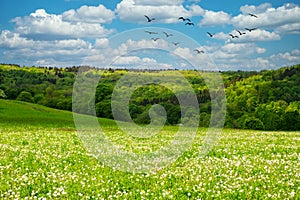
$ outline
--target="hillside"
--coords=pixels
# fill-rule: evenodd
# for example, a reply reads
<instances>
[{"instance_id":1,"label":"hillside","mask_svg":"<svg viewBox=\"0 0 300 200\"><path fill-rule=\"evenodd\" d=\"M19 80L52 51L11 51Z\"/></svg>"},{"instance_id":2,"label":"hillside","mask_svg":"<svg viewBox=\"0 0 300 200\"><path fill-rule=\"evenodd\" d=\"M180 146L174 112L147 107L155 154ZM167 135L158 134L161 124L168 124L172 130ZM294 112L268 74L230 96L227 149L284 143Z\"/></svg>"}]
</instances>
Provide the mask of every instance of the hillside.
<instances>
[{"instance_id":1,"label":"hillside","mask_svg":"<svg viewBox=\"0 0 300 200\"><path fill-rule=\"evenodd\" d=\"M21 126L31 126L50 127L48 128L57 127L74 127L73 117L71 112L67 111L59 110L31 103L13 100L6 100L0 99L0 121L1 127L6 126L20 125Z\"/></svg>"},{"instance_id":2,"label":"hillside","mask_svg":"<svg viewBox=\"0 0 300 200\"><path fill-rule=\"evenodd\" d=\"M227 102L226 127L235 128L267 130L300 130L300 65L287 67L276 70L260 71L233 71L221 72L226 90ZM0 97L9 99L34 103L63 110L72 110L72 93L78 67L64 68L42 67L21 67L13 65L6 65L2 64L0 67ZM149 123L150 119L148 114L149 110L153 104L162 104L166 110L168 118L167 123L171 125L181 123L179 102L173 92L169 89L159 85L151 84L137 88L131 97L129 105L129 112L134 121L141 124ZM129 72L125 70L99 70L87 68L87 72L92 76L98 73L103 74L98 84L95 96L96 113L98 117L107 118L113 118L111 110L111 96L115 86L122 76ZM200 72L184 70L180 72L191 85L196 94L200 110L200 126L209 126L211 107L210 96L211 94ZM133 73L147 77L160 76L171 79L175 72L173 71L137 71ZM184 95L184 90L178 85L176 89ZM83 114L85 109L81 109Z\"/></svg>"},{"instance_id":3,"label":"hillside","mask_svg":"<svg viewBox=\"0 0 300 200\"><path fill-rule=\"evenodd\" d=\"M20 127L24 128L25 127L50 128L66 129L75 131L75 127L72 112L50 108L45 106L32 103L25 102L13 100L8 100L0 99L0 128L13 127ZM108 126L115 125L114 120L99 118L98 120L102 127Z\"/></svg>"}]
</instances>

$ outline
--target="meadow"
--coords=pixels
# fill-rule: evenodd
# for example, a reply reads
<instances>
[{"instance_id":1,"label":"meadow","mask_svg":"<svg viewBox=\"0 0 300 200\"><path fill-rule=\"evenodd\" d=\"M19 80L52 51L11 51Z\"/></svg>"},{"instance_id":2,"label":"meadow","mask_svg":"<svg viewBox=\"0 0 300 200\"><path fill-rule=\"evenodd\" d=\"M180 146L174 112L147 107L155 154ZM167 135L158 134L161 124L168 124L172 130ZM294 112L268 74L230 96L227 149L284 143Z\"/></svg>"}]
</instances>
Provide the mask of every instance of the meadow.
<instances>
[{"instance_id":1,"label":"meadow","mask_svg":"<svg viewBox=\"0 0 300 200\"><path fill-rule=\"evenodd\" d=\"M8 100L0 100L0 199L7 199L300 199L300 132L286 132L282 131L274 132L231 129L224 129L216 146L205 156L199 157L199 150L207 129L203 127L199 129L191 147L179 159L162 170L146 173L132 173L118 171L104 165L96 159L88 155L76 132L71 112L52 109L39 105L24 102ZM118 141L122 134L113 120L99 119L99 122L105 131L109 133L110 139ZM147 144L156 148L158 144L163 145L176 131L176 126L166 126L158 142L149 138ZM133 151L140 147L129 146ZM127 148L126 143L131 141L125 141L123 145ZM118 145L122 145L120 141Z\"/></svg>"}]
</instances>

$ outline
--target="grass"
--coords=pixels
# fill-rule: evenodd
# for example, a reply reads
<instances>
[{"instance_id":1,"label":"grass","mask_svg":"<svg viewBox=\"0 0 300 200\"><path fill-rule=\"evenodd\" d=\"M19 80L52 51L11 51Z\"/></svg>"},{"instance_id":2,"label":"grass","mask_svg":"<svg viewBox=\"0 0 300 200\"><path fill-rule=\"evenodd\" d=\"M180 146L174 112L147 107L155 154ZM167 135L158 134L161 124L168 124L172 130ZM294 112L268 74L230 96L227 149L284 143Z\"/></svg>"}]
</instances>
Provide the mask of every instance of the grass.
<instances>
[{"instance_id":1,"label":"grass","mask_svg":"<svg viewBox=\"0 0 300 200\"><path fill-rule=\"evenodd\" d=\"M93 157L88 156L86 151L76 134L72 116L70 112L56 110L37 105L15 101L0 100L0 199L7 199L300 199L300 132L271 132L225 129L220 137L219 144L206 156L199 158L198 154L202 139L205 134L205 129L199 129L191 148L176 161L162 170L150 173L136 174L118 171L104 165ZM133 145L125 146L132 140L123 140L125 137L112 120L100 119L100 123L109 137L133 152L137 149ZM147 140L146 144L156 148L158 144L162 145L173 136L177 129L173 127L165 127L161 135ZM143 141L140 145L145 145Z\"/></svg>"}]
</instances>

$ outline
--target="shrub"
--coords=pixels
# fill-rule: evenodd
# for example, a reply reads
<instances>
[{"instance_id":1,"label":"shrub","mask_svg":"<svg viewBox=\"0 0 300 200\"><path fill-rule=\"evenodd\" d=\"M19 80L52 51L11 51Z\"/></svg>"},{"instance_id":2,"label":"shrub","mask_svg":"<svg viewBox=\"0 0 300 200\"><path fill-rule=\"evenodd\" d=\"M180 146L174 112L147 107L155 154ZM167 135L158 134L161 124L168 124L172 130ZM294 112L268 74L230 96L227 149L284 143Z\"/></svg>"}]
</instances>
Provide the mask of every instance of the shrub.
<instances>
[{"instance_id":1,"label":"shrub","mask_svg":"<svg viewBox=\"0 0 300 200\"><path fill-rule=\"evenodd\" d=\"M30 92L24 91L22 91L18 96L16 100L28 102L33 103L33 101L34 103L33 98Z\"/></svg>"},{"instance_id":2,"label":"shrub","mask_svg":"<svg viewBox=\"0 0 300 200\"><path fill-rule=\"evenodd\" d=\"M255 117L248 117L246 118L245 119L243 125L243 127L241 128L247 129L258 130L262 130L264 129L264 125L262 121L259 119Z\"/></svg>"}]
</instances>

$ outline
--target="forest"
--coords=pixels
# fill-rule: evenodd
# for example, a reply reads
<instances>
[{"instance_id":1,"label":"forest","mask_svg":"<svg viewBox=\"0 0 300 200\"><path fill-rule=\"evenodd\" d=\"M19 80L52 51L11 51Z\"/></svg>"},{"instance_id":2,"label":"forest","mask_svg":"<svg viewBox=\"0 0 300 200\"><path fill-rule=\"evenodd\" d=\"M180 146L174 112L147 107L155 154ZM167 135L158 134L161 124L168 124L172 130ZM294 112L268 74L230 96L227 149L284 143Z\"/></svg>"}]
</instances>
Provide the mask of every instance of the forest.
<instances>
[{"instance_id":1,"label":"forest","mask_svg":"<svg viewBox=\"0 0 300 200\"><path fill-rule=\"evenodd\" d=\"M295 65L274 70L252 71L228 71L220 72L223 79L226 95L226 114L225 127L231 128L261 130L269 130L273 131L282 130L289 131L300 130L300 65ZM80 66L76 66L63 68L53 67L37 67L33 66L29 67L10 64L0 64L0 98L30 102L62 110L72 110L72 98L73 86ZM174 92L164 86L156 84L148 84L136 89L130 98L129 105L129 109L130 115L134 122L141 124L146 124L150 123L149 111L152 105L159 104L164 107L167 115L167 119L166 123L170 125L185 123L184 119L181 119L181 111L180 104ZM86 67L87 73L94 74L101 73L101 78L98 82L94 99L96 115L102 118L113 118L111 107L111 100L114 89L119 80L131 70L98 69ZM203 78L199 72L191 70L179 70L179 72L189 83L192 87L199 103L200 115L199 126L204 127L209 126L211 114L211 94ZM167 70L168 71L138 71L132 72L146 77L161 76L168 77L176 72ZM84 108L78 112L85 113ZM202 72L205 73L215 73L213 72Z\"/></svg>"}]
</instances>

